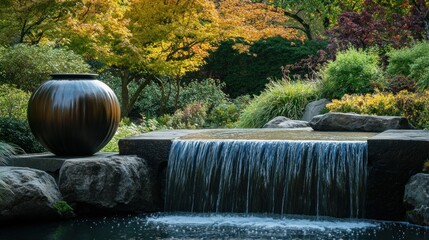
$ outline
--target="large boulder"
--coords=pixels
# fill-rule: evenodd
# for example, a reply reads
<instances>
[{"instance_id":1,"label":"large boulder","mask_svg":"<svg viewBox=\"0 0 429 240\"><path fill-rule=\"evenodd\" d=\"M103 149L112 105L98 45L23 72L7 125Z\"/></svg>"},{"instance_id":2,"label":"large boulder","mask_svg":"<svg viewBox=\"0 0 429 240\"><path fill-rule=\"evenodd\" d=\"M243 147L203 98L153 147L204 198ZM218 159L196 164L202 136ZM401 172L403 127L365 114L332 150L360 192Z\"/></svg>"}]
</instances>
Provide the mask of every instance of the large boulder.
<instances>
[{"instance_id":1,"label":"large boulder","mask_svg":"<svg viewBox=\"0 0 429 240\"><path fill-rule=\"evenodd\" d=\"M34 169L19 167L0 167L0 221L38 219L51 219L59 216L53 205L62 199L54 178L48 174L46 172Z\"/></svg>"},{"instance_id":2,"label":"large boulder","mask_svg":"<svg viewBox=\"0 0 429 240\"><path fill-rule=\"evenodd\" d=\"M322 111L330 101L326 99L321 99L319 100L313 101L309 103L306 105L302 119L304 121L310 121L313 117L318 115L321 114Z\"/></svg>"},{"instance_id":3,"label":"large boulder","mask_svg":"<svg viewBox=\"0 0 429 240\"><path fill-rule=\"evenodd\" d=\"M404 202L408 210L406 214L407 216L407 220L413 223L421 225L429 226L429 174L420 173L411 177L405 187L404 198Z\"/></svg>"},{"instance_id":4,"label":"large boulder","mask_svg":"<svg viewBox=\"0 0 429 240\"><path fill-rule=\"evenodd\" d=\"M153 207L151 189L151 182L148 168L145 160L141 158L133 156L125 156L118 155L114 156L88 159L74 159L65 161L60 171L59 182L59 187L64 199L74 207L77 213L82 213L87 214L128 212L147 211L152 211Z\"/></svg>"},{"instance_id":5,"label":"large boulder","mask_svg":"<svg viewBox=\"0 0 429 240\"><path fill-rule=\"evenodd\" d=\"M308 121L292 120L283 116L277 116L264 125L263 128L300 128L309 127Z\"/></svg>"},{"instance_id":6,"label":"large boulder","mask_svg":"<svg viewBox=\"0 0 429 240\"><path fill-rule=\"evenodd\" d=\"M312 128L317 131L351 131L374 132L381 132L385 131L389 129L415 129L409 122L406 118L397 116L379 116L363 115L351 113L346 113L330 112L330 113L315 116L309 123Z\"/></svg>"}]
</instances>

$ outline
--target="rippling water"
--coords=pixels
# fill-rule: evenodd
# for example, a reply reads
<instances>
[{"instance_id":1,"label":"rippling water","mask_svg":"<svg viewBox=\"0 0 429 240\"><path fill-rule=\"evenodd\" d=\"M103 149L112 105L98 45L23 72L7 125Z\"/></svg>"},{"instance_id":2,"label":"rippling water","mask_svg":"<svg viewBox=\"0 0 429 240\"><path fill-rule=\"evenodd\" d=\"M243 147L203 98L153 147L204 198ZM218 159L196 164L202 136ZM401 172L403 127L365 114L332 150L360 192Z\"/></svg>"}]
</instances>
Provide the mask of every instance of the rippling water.
<instances>
[{"instance_id":1,"label":"rippling water","mask_svg":"<svg viewBox=\"0 0 429 240\"><path fill-rule=\"evenodd\" d=\"M177 213L158 213L160 214L120 217L89 219L83 219L63 222L38 224L0 227L0 239L4 240L35 239L78 239L82 240L91 239L226 239L319 239L365 240L380 239L386 240L391 239L406 240L429 239L429 228L398 222L387 222L356 219L358 220L330 218L321 218L298 216L225 214L199 214Z\"/></svg>"}]
</instances>

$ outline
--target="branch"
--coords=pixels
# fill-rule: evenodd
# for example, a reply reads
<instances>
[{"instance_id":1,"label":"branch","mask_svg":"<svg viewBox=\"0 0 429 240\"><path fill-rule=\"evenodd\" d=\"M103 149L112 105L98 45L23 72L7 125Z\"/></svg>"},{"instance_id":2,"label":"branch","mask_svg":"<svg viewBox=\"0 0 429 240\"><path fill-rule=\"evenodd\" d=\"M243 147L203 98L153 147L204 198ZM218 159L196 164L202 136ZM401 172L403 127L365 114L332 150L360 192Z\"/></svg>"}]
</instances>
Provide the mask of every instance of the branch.
<instances>
[{"instance_id":1,"label":"branch","mask_svg":"<svg viewBox=\"0 0 429 240\"><path fill-rule=\"evenodd\" d=\"M132 109L132 108L139 97L144 88L150 83L152 79L149 78L145 78L143 84L142 82L134 93L129 101L128 105L127 106L127 113L129 113Z\"/></svg>"},{"instance_id":2,"label":"branch","mask_svg":"<svg viewBox=\"0 0 429 240\"><path fill-rule=\"evenodd\" d=\"M285 16L287 16L293 19L303 26L303 28L298 30L300 30L303 31L306 35L308 40L312 40L313 39L311 33L311 29L309 24L305 22L305 20L301 18L301 17L297 15L301 10L297 10L299 11L295 14L289 12L285 10L283 10Z\"/></svg>"}]
</instances>

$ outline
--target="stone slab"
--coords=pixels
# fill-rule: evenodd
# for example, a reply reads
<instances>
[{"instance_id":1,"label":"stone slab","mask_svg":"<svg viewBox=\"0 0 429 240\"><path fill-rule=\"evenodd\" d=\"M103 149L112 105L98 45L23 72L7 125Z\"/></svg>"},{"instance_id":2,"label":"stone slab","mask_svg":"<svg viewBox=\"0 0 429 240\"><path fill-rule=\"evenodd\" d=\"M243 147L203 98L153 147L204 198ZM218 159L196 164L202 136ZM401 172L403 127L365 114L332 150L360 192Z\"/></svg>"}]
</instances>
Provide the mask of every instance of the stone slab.
<instances>
[{"instance_id":1,"label":"stone slab","mask_svg":"<svg viewBox=\"0 0 429 240\"><path fill-rule=\"evenodd\" d=\"M104 153L99 152L91 156L87 156L83 157L82 156L76 157L62 156L58 156L51 153L47 153L27 154L17 155L7 159L7 165L9 166L22 167L26 167L41 170L47 172L53 176L58 183L58 177L59 171L61 167L66 160L83 159L90 159L95 158L106 157L116 155L119 153L109 152L102 152Z\"/></svg>"},{"instance_id":2,"label":"stone slab","mask_svg":"<svg viewBox=\"0 0 429 240\"><path fill-rule=\"evenodd\" d=\"M389 130L368 139L368 158L367 201L366 218L389 220L404 220L406 211L403 200L405 186L410 177L422 171L423 165L429 158L429 131L421 130Z\"/></svg>"}]
</instances>

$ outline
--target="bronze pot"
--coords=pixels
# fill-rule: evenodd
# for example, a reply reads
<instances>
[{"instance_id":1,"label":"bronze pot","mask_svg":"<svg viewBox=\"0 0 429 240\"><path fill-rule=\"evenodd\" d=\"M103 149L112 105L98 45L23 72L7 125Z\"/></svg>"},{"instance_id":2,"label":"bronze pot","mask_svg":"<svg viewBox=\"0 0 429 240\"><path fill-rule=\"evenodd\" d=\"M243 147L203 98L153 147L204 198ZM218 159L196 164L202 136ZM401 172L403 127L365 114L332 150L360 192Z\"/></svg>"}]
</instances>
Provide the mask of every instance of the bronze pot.
<instances>
[{"instance_id":1,"label":"bronze pot","mask_svg":"<svg viewBox=\"0 0 429 240\"><path fill-rule=\"evenodd\" d=\"M96 79L98 74L51 74L52 80L46 81L33 93L29 101L27 116L30 128L33 134L48 150L57 155L66 156L84 156L94 154L106 145L114 135L118 127L120 119L120 107L117 98L112 90L106 84Z\"/></svg>"}]
</instances>

